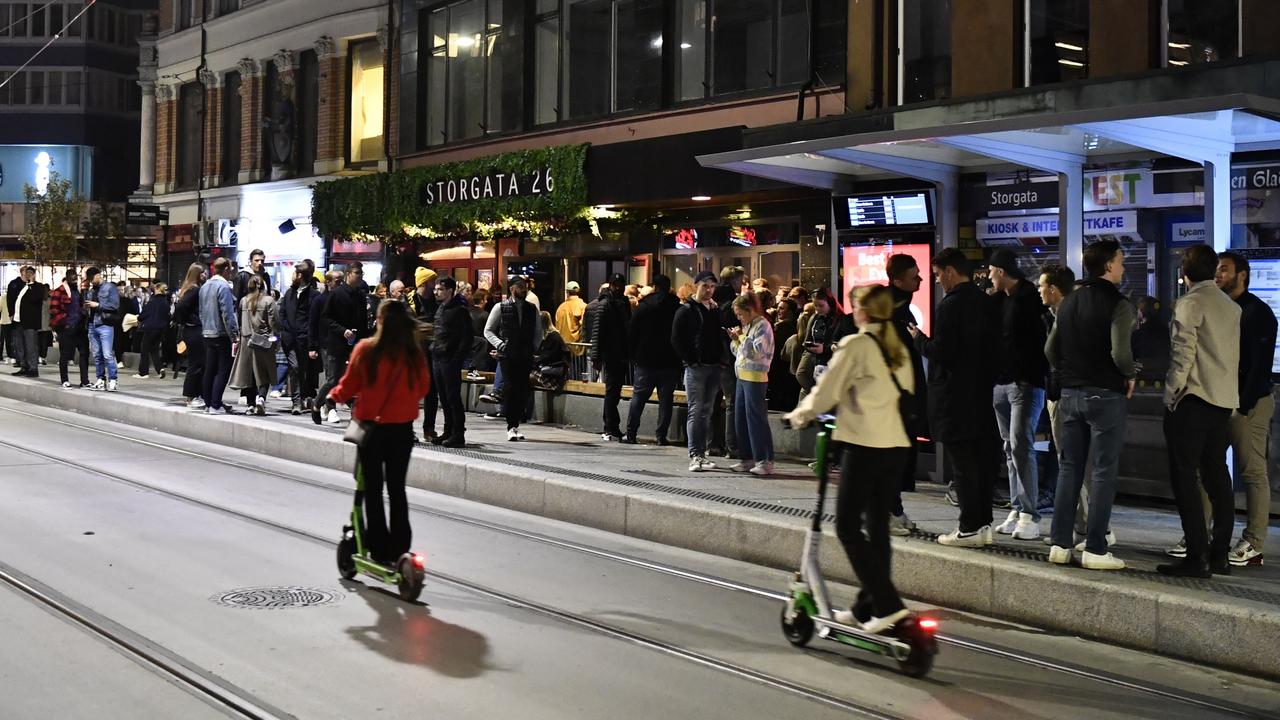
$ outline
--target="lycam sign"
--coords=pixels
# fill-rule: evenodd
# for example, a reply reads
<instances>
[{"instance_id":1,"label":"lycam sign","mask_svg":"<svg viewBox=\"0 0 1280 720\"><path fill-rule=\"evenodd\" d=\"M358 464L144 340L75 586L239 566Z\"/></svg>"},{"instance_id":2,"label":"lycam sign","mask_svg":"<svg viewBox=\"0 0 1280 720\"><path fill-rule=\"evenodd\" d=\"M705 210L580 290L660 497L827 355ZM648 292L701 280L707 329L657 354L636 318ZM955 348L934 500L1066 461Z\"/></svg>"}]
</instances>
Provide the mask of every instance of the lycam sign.
<instances>
[{"instance_id":1,"label":"lycam sign","mask_svg":"<svg viewBox=\"0 0 1280 720\"><path fill-rule=\"evenodd\" d=\"M438 204L550 194L555 188L555 180L551 167L541 168L528 176L514 173L494 172L484 175L438 180L425 183L420 190L421 203L429 206Z\"/></svg>"}]
</instances>

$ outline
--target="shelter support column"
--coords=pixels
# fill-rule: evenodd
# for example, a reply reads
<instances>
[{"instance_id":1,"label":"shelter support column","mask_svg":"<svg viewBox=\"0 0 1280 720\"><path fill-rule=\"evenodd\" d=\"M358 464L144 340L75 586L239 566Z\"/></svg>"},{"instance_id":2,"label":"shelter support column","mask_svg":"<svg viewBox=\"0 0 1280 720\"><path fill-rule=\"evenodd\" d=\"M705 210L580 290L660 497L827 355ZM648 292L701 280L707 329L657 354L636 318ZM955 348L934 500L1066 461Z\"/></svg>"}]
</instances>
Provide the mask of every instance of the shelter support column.
<instances>
[{"instance_id":1,"label":"shelter support column","mask_svg":"<svg viewBox=\"0 0 1280 720\"><path fill-rule=\"evenodd\" d=\"M1204 204L1206 240L1218 253L1224 251L1232 247L1231 165L1231 157L1229 153L1204 161Z\"/></svg>"},{"instance_id":2,"label":"shelter support column","mask_svg":"<svg viewBox=\"0 0 1280 720\"><path fill-rule=\"evenodd\" d=\"M1058 173L1059 183L1059 216L1058 221L1060 262L1074 271L1077 277L1084 277L1082 264L1084 239L1083 215L1084 211L1083 202L1084 189L1082 164L1061 168Z\"/></svg>"}]
</instances>

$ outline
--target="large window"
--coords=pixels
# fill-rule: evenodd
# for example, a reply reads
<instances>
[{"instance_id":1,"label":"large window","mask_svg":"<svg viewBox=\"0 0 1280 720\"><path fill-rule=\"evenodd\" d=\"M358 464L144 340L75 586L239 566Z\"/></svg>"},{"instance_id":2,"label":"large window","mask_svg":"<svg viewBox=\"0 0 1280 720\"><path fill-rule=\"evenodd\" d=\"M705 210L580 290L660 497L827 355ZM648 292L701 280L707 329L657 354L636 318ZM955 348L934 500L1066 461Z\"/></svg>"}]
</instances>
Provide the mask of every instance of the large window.
<instances>
[{"instance_id":1,"label":"large window","mask_svg":"<svg viewBox=\"0 0 1280 720\"><path fill-rule=\"evenodd\" d=\"M1028 50L1029 57L1028 84L1036 85L1088 78L1088 44L1089 0L1031 0L1028 27Z\"/></svg>"},{"instance_id":2,"label":"large window","mask_svg":"<svg viewBox=\"0 0 1280 720\"><path fill-rule=\"evenodd\" d=\"M313 174L317 150L317 140L319 109L319 68L318 57L314 50L307 50L300 53L299 62L297 96L297 107L295 113L295 132L297 149L294 155L297 165L296 174L300 176L309 176Z\"/></svg>"},{"instance_id":3,"label":"large window","mask_svg":"<svg viewBox=\"0 0 1280 720\"><path fill-rule=\"evenodd\" d=\"M1168 65L1174 67L1211 62L1238 57L1240 24L1238 0L1167 0L1168 30Z\"/></svg>"},{"instance_id":4,"label":"large window","mask_svg":"<svg viewBox=\"0 0 1280 720\"><path fill-rule=\"evenodd\" d=\"M805 82L809 74L810 18L807 0L677 0L676 23L678 38L676 66L678 97L683 101Z\"/></svg>"},{"instance_id":5,"label":"large window","mask_svg":"<svg viewBox=\"0 0 1280 720\"><path fill-rule=\"evenodd\" d=\"M473 138L519 128L522 113L521 4L512 0L468 0L432 10L425 18L428 53L424 53L425 70L422 74L426 97L425 140L428 145Z\"/></svg>"},{"instance_id":6,"label":"large window","mask_svg":"<svg viewBox=\"0 0 1280 720\"><path fill-rule=\"evenodd\" d=\"M943 98L950 96L951 60L951 0L901 0L900 30L901 34L900 97L903 104Z\"/></svg>"},{"instance_id":7,"label":"large window","mask_svg":"<svg viewBox=\"0 0 1280 720\"><path fill-rule=\"evenodd\" d=\"M233 70L225 75L222 107L223 115L221 126L223 131L221 169L222 167L222 181L224 185L237 184L239 177L241 155L242 103L240 94L242 85L240 73Z\"/></svg>"},{"instance_id":8,"label":"large window","mask_svg":"<svg viewBox=\"0 0 1280 720\"><path fill-rule=\"evenodd\" d=\"M354 163L379 161L384 158L383 142L384 116L384 67L383 54L376 40L350 44L350 90L349 95L350 161Z\"/></svg>"},{"instance_id":9,"label":"large window","mask_svg":"<svg viewBox=\"0 0 1280 720\"><path fill-rule=\"evenodd\" d=\"M177 138L177 189L184 190L195 189L199 184L201 172L202 121L203 109L203 86L198 83L187 83L180 88L179 95Z\"/></svg>"}]
</instances>

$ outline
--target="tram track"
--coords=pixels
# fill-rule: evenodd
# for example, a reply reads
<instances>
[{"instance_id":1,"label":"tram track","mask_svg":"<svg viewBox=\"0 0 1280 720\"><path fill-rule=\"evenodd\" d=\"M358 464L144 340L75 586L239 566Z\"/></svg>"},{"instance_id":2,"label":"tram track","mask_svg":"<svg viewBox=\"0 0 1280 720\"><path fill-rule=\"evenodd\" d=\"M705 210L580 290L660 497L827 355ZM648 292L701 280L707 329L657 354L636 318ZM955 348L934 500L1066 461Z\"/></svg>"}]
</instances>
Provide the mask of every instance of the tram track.
<instances>
[{"instance_id":1,"label":"tram track","mask_svg":"<svg viewBox=\"0 0 1280 720\"><path fill-rule=\"evenodd\" d=\"M1262 718L1267 716L1251 708L1210 697L1182 692L1170 687L1152 684L1115 674L1104 673L1079 665L949 634L938 634L938 642L973 652L1179 703L1241 718ZM569 541L461 515L411 502L410 509L416 513L598 558L685 580L780 602L786 600L786 594L777 591ZM600 632L641 644L653 643L650 648L713 667L733 666L732 674L759 680L774 686L763 673L686 650L691 656L677 655L682 649L664 642L642 637L628 631L445 574L428 571L436 579ZM0 440L0 444L88 472L277 529L330 546L333 540L193 497L19 446ZM350 495L351 490L322 481L147 440L130 438L130 442L173 454L284 480L343 495ZM120 436L101 429L22 410L12 410L22 415L119 440ZM781 684L774 687L798 686L783 678L773 678ZM831 697L841 704L848 701ZM809 689L820 696L826 693Z\"/></svg>"}]
</instances>

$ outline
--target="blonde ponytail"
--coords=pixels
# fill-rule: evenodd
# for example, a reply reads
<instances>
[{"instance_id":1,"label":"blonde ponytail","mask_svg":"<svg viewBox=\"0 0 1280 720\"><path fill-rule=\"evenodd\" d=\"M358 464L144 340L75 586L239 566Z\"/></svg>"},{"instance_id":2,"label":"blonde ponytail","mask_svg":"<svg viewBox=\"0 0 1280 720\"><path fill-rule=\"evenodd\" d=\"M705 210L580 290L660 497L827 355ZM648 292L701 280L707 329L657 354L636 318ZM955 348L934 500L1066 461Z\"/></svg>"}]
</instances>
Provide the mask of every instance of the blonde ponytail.
<instances>
[{"instance_id":1,"label":"blonde ponytail","mask_svg":"<svg viewBox=\"0 0 1280 720\"><path fill-rule=\"evenodd\" d=\"M850 302L862 308L872 322L881 323L873 333L887 354L890 369L895 372L909 361L909 355L892 323L894 301L889 287L882 285L868 285L855 288L850 292Z\"/></svg>"}]
</instances>

